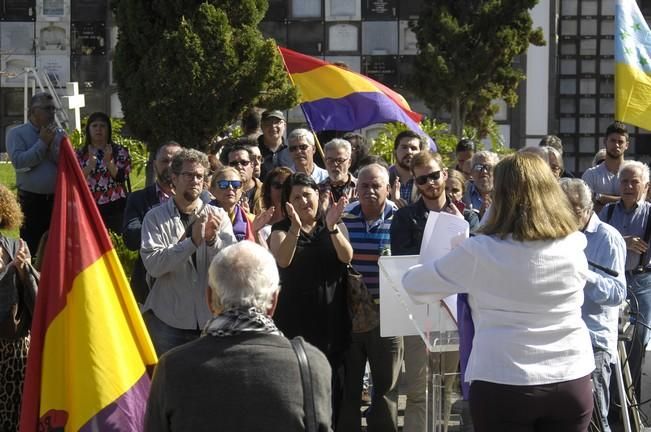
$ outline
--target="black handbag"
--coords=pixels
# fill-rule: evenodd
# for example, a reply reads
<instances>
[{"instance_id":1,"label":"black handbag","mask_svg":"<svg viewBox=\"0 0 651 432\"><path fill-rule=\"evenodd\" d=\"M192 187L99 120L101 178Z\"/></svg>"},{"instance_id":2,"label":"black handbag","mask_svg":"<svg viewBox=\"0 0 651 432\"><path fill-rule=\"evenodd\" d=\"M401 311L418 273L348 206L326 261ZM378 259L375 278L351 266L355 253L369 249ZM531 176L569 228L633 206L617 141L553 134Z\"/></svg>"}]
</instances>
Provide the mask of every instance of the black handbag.
<instances>
[{"instance_id":1,"label":"black handbag","mask_svg":"<svg viewBox=\"0 0 651 432\"><path fill-rule=\"evenodd\" d=\"M14 266L11 264L0 281L0 338L7 339L16 339L27 335L31 326L40 275L31 264L27 264L26 278L25 283L22 282Z\"/></svg>"},{"instance_id":2,"label":"black handbag","mask_svg":"<svg viewBox=\"0 0 651 432\"><path fill-rule=\"evenodd\" d=\"M380 323L378 307L373 300L363 279L363 276L349 264L345 276L345 280L348 308L352 326L352 333L361 333L370 331L376 328Z\"/></svg>"}]
</instances>

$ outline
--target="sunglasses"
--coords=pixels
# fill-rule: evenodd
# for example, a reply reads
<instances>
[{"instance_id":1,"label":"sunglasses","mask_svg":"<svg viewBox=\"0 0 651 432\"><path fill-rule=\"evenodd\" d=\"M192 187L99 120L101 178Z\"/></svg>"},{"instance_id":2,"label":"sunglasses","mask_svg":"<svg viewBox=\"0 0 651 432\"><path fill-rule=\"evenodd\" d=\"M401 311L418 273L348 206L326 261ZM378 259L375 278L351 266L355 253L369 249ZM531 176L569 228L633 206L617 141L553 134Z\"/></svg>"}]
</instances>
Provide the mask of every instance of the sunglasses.
<instances>
[{"instance_id":1,"label":"sunglasses","mask_svg":"<svg viewBox=\"0 0 651 432\"><path fill-rule=\"evenodd\" d=\"M494 167L491 165L486 164L482 164L478 163L473 166L473 170L477 172L480 172L485 171L489 173L492 172Z\"/></svg>"},{"instance_id":2,"label":"sunglasses","mask_svg":"<svg viewBox=\"0 0 651 432\"><path fill-rule=\"evenodd\" d=\"M238 166L242 166L244 167L248 166L251 162L250 160L235 160L237 161L233 161L229 162L229 166L234 167Z\"/></svg>"},{"instance_id":3,"label":"sunglasses","mask_svg":"<svg viewBox=\"0 0 651 432\"><path fill-rule=\"evenodd\" d=\"M299 145L293 146L289 146L288 150L291 152L294 152L298 150L305 151L309 148L309 145L305 144L301 144Z\"/></svg>"},{"instance_id":4,"label":"sunglasses","mask_svg":"<svg viewBox=\"0 0 651 432\"><path fill-rule=\"evenodd\" d=\"M228 189L229 187L236 190L242 187L242 182L238 180L221 180L217 182L217 185L219 189L224 190Z\"/></svg>"},{"instance_id":5,"label":"sunglasses","mask_svg":"<svg viewBox=\"0 0 651 432\"><path fill-rule=\"evenodd\" d=\"M441 171L439 170L440 171L435 171L431 173L415 177L415 180L416 184L420 185L424 185L430 181L435 181L439 180L441 175Z\"/></svg>"}]
</instances>

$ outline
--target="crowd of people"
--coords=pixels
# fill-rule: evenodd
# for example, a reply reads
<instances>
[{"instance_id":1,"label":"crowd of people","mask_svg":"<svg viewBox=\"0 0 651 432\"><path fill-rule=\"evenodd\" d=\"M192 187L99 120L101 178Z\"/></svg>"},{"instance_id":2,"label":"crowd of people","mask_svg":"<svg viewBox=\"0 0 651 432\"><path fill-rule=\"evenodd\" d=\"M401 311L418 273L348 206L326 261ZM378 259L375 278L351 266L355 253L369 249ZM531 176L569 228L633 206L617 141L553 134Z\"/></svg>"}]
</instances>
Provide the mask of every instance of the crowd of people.
<instances>
[{"instance_id":1,"label":"crowd of people","mask_svg":"<svg viewBox=\"0 0 651 432\"><path fill-rule=\"evenodd\" d=\"M393 149L394 165L368 154L368 145L362 135L350 133L325 143L319 166L320 145L308 129L287 130L283 112L268 109L260 115L258 129L255 111L248 113L246 137L221 141L207 155L170 140L159 147L154 160L155 184L129 194L129 151L113 143L109 118L100 112L90 116L78 158L107 228L121 233L128 248L140 252L129 281L160 360L154 374L145 427L149 431L212 430L216 418L226 430L303 430L306 421L300 370L288 338L302 337L306 343L318 430L360 431L361 407L368 368L373 385L366 416L367 431L397 431L398 383L404 362L403 385L407 392L404 432L426 431L427 349L418 337L382 337L379 326L363 332L352 331L346 283L350 266L360 273L379 314L379 256L418 254L429 212L445 212L466 220L472 236L443 258L407 269L402 283L414 301L432 303L454 292L467 296L474 330L469 358L462 360L475 431L584 431L595 409L608 431L610 375L616 355L618 306L629 297L637 330L630 344L629 364L638 384L646 345L651 337L646 321L651 313L651 268L649 261L648 165L623 159L629 140L625 125L615 122L605 131L603 160L577 178L563 168L562 142L555 136L544 137L539 147L523 149L504 158L465 139L458 142L454 164L449 169L421 136L408 130L397 135ZM48 94L36 94L30 103L30 121L8 135L8 151L17 174L19 208L11 218L0 212L0 225L19 226L24 243L1 240L0 278L12 264L18 269L36 253L50 216L57 154L63 132L51 127L54 103ZM12 349L26 355L29 339L25 331L14 334ZM0 386L0 413L9 412L7 397ZM243 415L243 404L254 409Z\"/></svg>"}]
</instances>

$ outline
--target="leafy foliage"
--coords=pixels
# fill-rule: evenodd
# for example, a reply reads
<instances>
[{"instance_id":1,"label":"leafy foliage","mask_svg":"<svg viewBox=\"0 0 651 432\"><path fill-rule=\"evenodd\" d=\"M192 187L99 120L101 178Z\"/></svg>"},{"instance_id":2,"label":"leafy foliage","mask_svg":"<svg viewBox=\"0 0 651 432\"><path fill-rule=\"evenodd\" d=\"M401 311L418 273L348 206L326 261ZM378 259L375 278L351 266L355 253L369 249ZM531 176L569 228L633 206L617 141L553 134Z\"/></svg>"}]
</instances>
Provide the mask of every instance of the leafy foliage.
<instances>
[{"instance_id":1,"label":"leafy foliage","mask_svg":"<svg viewBox=\"0 0 651 432\"><path fill-rule=\"evenodd\" d=\"M455 134L451 133L449 124L444 122L439 122L434 119L424 119L421 124L422 129L431 137L435 139L437 144L437 152L442 156L445 166L451 166L454 160L456 146L459 140ZM393 147L396 136L401 132L409 128L401 123L390 123L385 125L385 128L374 141L370 153L381 156L388 162L393 161ZM490 149L500 155L513 152L513 150L504 146L504 143L495 123L491 120L487 127L486 136L490 144ZM467 125L464 129L462 137L472 139L477 143L478 149L483 149L484 145L480 141L483 137L477 129Z\"/></svg>"},{"instance_id":2,"label":"leafy foliage","mask_svg":"<svg viewBox=\"0 0 651 432\"><path fill-rule=\"evenodd\" d=\"M115 54L115 73L124 115L133 133L148 144L152 151L165 140L174 139L186 146L206 150L212 138L226 127L248 106L259 105L279 109L287 108L297 103L297 95L286 74L276 46L272 40L263 38L257 27L268 6L266 0L116 0L111 4L115 11L120 34Z\"/></svg>"},{"instance_id":3,"label":"leafy foliage","mask_svg":"<svg viewBox=\"0 0 651 432\"><path fill-rule=\"evenodd\" d=\"M491 101L502 98L509 106L514 106L517 101L517 88L525 74L514 66L514 59L525 52L530 44L540 46L545 44L542 29L533 29L529 12L539 0L427 0L417 22L410 24L417 37L420 52L416 58L414 73L408 85L422 97L429 108L435 112L448 111L452 116L452 132L460 137L465 123L479 129L480 135L488 131L490 121L498 109Z\"/></svg>"}]
</instances>

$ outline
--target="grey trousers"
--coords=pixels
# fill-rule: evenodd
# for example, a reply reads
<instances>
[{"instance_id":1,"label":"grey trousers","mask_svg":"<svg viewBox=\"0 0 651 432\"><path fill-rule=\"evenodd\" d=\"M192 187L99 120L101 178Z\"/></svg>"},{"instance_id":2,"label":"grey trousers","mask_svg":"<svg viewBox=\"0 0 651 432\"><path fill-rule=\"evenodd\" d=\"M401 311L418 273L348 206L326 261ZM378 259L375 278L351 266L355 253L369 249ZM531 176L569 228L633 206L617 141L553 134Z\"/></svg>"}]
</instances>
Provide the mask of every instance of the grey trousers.
<instances>
[{"instance_id":1,"label":"grey trousers","mask_svg":"<svg viewBox=\"0 0 651 432\"><path fill-rule=\"evenodd\" d=\"M398 392L397 383L403 356L403 344L402 337L381 338L379 326L370 332L352 334L351 345L345 355L345 375L344 394L336 427L336 431L349 432L361 431L361 415L360 411L363 375L367 358L370 366L373 386L371 405L366 414L368 432L397 432L397 412Z\"/></svg>"}]
</instances>

